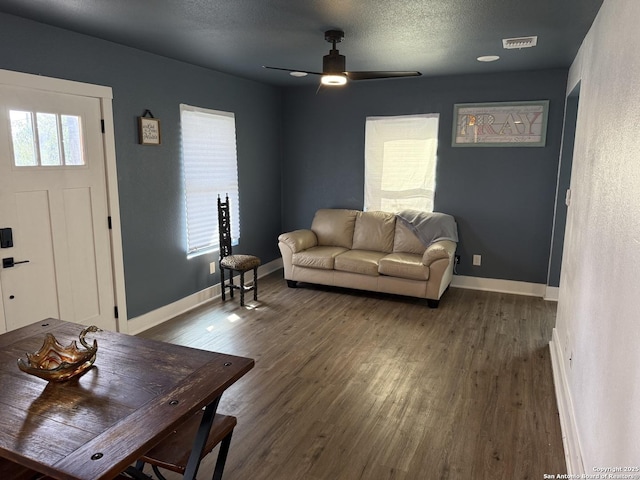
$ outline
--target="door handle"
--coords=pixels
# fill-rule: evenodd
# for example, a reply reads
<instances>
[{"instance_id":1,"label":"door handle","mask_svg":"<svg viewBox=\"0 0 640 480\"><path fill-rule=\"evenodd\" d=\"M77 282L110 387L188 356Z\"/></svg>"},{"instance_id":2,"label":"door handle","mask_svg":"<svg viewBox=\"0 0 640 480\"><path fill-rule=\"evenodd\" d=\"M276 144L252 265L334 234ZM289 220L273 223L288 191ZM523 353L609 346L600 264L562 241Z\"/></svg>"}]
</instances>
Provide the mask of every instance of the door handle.
<instances>
[{"instance_id":1,"label":"door handle","mask_svg":"<svg viewBox=\"0 0 640 480\"><path fill-rule=\"evenodd\" d=\"M29 260L15 261L13 257L7 257L2 259L2 267L5 268L10 268L17 264L28 263L29 263Z\"/></svg>"}]
</instances>

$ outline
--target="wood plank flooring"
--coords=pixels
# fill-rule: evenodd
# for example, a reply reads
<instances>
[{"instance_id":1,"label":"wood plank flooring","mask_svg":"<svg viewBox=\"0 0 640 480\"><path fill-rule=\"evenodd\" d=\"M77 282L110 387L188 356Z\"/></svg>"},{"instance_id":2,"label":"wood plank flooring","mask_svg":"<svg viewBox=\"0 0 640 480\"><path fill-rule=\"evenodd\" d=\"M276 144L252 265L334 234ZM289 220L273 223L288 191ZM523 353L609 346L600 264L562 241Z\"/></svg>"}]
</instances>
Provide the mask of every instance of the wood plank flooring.
<instances>
[{"instance_id":1,"label":"wood plank flooring","mask_svg":"<svg viewBox=\"0 0 640 480\"><path fill-rule=\"evenodd\" d=\"M435 310L417 299L320 287L288 288L280 271L261 279L259 299L240 309L238 299L214 302L147 331L140 335L168 342L254 358L257 366L224 394L218 411L239 417L225 471L224 480L321 480L542 479L544 474L566 473L560 427L553 385L548 344L555 321L555 304L538 298L450 288ZM198 478L210 478L217 450L203 461Z\"/></svg>"}]
</instances>

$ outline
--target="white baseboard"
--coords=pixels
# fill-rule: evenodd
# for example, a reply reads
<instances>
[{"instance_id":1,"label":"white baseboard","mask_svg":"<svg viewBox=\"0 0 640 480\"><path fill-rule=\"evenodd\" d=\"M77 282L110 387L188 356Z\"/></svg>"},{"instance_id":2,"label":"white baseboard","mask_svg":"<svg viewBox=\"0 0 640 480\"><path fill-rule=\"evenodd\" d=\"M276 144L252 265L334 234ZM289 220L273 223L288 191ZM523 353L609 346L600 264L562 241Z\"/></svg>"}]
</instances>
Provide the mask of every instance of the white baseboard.
<instances>
[{"instance_id":1,"label":"white baseboard","mask_svg":"<svg viewBox=\"0 0 640 480\"><path fill-rule=\"evenodd\" d=\"M551 301L558 301L559 299L559 291L560 291L559 287L556 287L546 286L544 298L544 300Z\"/></svg>"},{"instance_id":2,"label":"white baseboard","mask_svg":"<svg viewBox=\"0 0 640 480\"><path fill-rule=\"evenodd\" d=\"M565 366L564 357L560 340L556 329L554 327L552 340L549 344L550 350L554 383L561 427L567 472L573 478L581 478L585 474L575 416L573 405L565 371Z\"/></svg>"},{"instance_id":3,"label":"white baseboard","mask_svg":"<svg viewBox=\"0 0 640 480\"><path fill-rule=\"evenodd\" d=\"M545 293L546 285L540 284L516 281L466 276L458 275L454 275L452 279L451 286L461 288L486 291L524 295L530 296L545 297Z\"/></svg>"},{"instance_id":4,"label":"white baseboard","mask_svg":"<svg viewBox=\"0 0 640 480\"><path fill-rule=\"evenodd\" d=\"M127 325L127 333L134 335L160 324L172 318L202 305L221 296L221 288L219 283L177 301L137 317L128 320ZM282 259L279 258L258 268L258 278L265 276L279 269L283 268Z\"/></svg>"},{"instance_id":5,"label":"white baseboard","mask_svg":"<svg viewBox=\"0 0 640 480\"><path fill-rule=\"evenodd\" d=\"M129 319L127 323L127 333L136 334L158 325L172 318L195 308L220 296L221 292L220 284L216 284L177 301L137 317ZM548 300L557 300L557 293L556 298L552 298L554 287L548 287L542 284L467 276L453 275L451 286L461 288L543 297ZM279 258L259 267L258 272L259 278L283 268L283 259Z\"/></svg>"}]
</instances>

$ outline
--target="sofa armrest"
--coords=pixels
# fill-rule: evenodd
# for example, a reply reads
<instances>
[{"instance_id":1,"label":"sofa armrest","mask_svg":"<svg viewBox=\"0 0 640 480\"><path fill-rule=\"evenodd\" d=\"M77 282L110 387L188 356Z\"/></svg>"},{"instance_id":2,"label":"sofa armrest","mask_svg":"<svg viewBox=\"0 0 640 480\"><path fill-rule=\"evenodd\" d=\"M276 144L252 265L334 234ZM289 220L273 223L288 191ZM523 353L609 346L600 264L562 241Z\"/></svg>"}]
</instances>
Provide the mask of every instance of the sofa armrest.
<instances>
[{"instance_id":1,"label":"sofa armrest","mask_svg":"<svg viewBox=\"0 0 640 480\"><path fill-rule=\"evenodd\" d=\"M286 244L291 249L292 253L297 253L317 245L317 238L314 232L307 229L297 230L281 234L278 238L278 241Z\"/></svg>"},{"instance_id":2,"label":"sofa armrest","mask_svg":"<svg viewBox=\"0 0 640 480\"><path fill-rule=\"evenodd\" d=\"M443 240L432 243L425 251L422 258L422 265L429 266L435 261L441 259L446 259L451 260L454 256L457 245L455 242L447 240Z\"/></svg>"}]
</instances>

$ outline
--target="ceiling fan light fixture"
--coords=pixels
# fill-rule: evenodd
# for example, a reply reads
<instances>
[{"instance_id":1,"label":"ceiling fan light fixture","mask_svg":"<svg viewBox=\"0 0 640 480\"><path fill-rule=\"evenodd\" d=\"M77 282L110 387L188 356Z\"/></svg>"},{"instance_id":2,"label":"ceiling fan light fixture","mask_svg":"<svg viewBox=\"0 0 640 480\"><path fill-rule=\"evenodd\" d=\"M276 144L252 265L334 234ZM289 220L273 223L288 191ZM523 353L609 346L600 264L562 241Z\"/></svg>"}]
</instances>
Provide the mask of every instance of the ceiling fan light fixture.
<instances>
[{"instance_id":1,"label":"ceiling fan light fixture","mask_svg":"<svg viewBox=\"0 0 640 480\"><path fill-rule=\"evenodd\" d=\"M329 30L325 32L325 40L331 43L332 47L327 55L323 55L323 67L321 72L300 70L271 66L263 66L264 68L289 72L290 76L299 77L308 74L321 76L321 85L332 86L340 86L345 85L347 81L401 78L421 76L421 73L416 71L354 71L348 72L346 68L346 57L340 54L336 46L344 37L344 32L340 30Z\"/></svg>"},{"instance_id":2,"label":"ceiling fan light fixture","mask_svg":"<svg viewBox=\"0 0 640 480\"><path fill-rule=\"evenodd\" d=\"M335 74L329 74L321 76L321 84L329 86L334 86L345 85L347 82L347 78L345 75Z\"/></svg>"}]
</instances>

